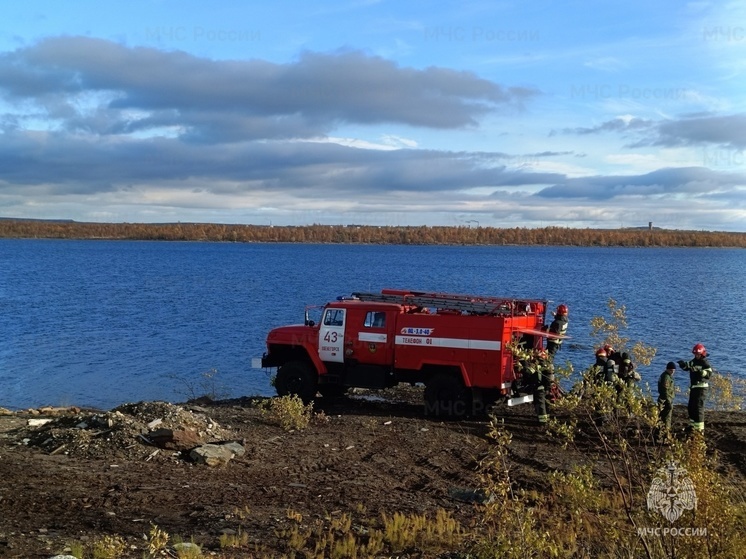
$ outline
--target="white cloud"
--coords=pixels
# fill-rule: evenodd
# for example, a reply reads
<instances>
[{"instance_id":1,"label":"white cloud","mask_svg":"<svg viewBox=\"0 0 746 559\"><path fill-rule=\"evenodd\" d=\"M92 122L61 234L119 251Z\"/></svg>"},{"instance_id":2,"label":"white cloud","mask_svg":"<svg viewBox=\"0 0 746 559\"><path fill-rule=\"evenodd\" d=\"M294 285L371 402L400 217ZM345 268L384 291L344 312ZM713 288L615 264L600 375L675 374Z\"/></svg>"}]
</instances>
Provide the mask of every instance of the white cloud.
<instances>
[{"instance_id":1,"label":"white cloud","mask_svg":"<svg viewBox=\"0 0 746 559\"><path fill-rule=\"evenodd\" d=\"M607 56L587 60L584 64L586 66L593 69L611 73L617 72L628 67L627 63L615 57Z\"/></svg>"},{"instance_id":2,"label":"white cloud","mask_svg":"<svg viewBox=\"0 0 746 559\"><path fill-rule=\"evenodd\" d=\"M402 147L412 149L419 147L417 141L393 135L383 135L381 138L382 143L385 145L397 148Z\"/></svg>"},{"instance_id":3,"label":"white cloud","mask_svg":"<svg viewBox=\"0 0 746 559\"><path fill-rule=\"evenodd\" d=\"M401 147L385 141L379 143L353 138L347 138L330 136L328 137L321 137L296 140L289 140L295 142L324 143L356 148L360 149L381 150L389 151Z\"/></svg>"}]
</instances>

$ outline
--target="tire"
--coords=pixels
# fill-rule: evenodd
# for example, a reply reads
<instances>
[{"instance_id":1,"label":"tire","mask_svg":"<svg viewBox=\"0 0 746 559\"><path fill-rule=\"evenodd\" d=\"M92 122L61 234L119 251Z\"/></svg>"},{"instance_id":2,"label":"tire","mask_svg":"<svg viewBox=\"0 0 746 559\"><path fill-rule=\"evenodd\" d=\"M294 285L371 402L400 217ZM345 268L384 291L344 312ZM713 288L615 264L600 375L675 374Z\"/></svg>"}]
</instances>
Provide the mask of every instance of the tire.
<instances>
[{"instance_id":1,"label":"tire","mask_svg":"<svg viewBox=\"0 0 746 559\"><path fill-rule=\"evenodd\" d=\"M443 418L458 419L471 415L472 411L472 399L470 390L466 387L460 379L453 375L441 374L434 375L426 384L424 394L426 411L426 415Z\"/></svg>"},{"instance_id":2,"label":"tire","mask_svg":"<svg viewBox=\"0 0 746 559\"><path fill-rule=\"evenodd\" d=\"M311 403L316 395L317 390L316 375L309 365L300 361L291 361L279 367L275 381L275 386L278 396L298 395L305 404Z\"/></svg>"}]
</instances>

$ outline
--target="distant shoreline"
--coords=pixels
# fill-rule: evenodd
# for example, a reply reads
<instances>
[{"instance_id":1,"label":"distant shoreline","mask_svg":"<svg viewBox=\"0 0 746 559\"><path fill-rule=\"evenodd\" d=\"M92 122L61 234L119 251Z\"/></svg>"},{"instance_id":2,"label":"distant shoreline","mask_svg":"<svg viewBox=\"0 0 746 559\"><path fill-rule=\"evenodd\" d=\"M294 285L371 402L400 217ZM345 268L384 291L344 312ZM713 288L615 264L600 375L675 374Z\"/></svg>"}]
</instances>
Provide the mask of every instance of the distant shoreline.
<instances>
[{"instance_id":1,"label":"distant shoreline","mask_svg":"<svg viewBox=\"0 0 746 559\"><path fill-rule=\"evenodd\" d=\"M537 229L452 226L402 226L326 225L286 226L195 223L162 223L158 224L128 223L94 223L86 222L0 218L0 238L13 239L59 239L238 242L317 244L422 245L492 246L567 246L590 247L640 247L746 248L746 233L674 230L656 228L586 229L547 227Z\"/></svg>"}]
</instances>

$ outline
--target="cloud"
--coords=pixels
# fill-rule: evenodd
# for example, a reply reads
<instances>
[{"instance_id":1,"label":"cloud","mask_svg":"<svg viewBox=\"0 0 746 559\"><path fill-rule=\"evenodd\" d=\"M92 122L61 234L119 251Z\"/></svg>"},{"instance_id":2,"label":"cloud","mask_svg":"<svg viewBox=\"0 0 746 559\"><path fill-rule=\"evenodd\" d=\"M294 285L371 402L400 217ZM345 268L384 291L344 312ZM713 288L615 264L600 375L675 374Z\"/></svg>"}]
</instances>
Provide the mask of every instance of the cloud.
<instances>
[{"instance_id":1,"label":"cloud","mask_svg":"<svg viewBox=\"0 0 746 559\"><path fill-rule=\"evenodd\" d=\"M211 146L186 143L174 138L124 139L113 137L95 139L52 132L15 132L5 132L0 148L0 160L7 185L0 190L7 192L12 182L20 192L27 185L44 184L58 192L93 193L129 188L133 185L159 185L169 188L179 188L180 181L201 181L208 192L213 182L232 182L236 191L254 190L297 193L312 189L314 196L322 197L326 194L405 191L436 192L491 186L549 184L562 180L565 176L555 173L535 173L507 170L493 162L492 154L403 149L396 150L360 149L333 143L311 142L240 142ZM493 157L502 160L502 153Z\"/></svg>"},{"instance_id":2,"label":"cloud","mask_svg":"<svg viewBox=\"0 0 746 559\"><path fill-rule=\"evenodd\" d=\"M558 131L552 131L550 135L564 134L579 135L589 135L605 133L631 133L639 135L639 139L627 146L634 148L648 146L678 147L700 145L716 145L728 149L741 150L746 149L746 114L723 115L696 114L682 116L681 118L656 121L627 116L614 118L592 127L565 128Z\"/></svg>"},{"instance_id":3,"label":"cloud","mask_svg":"<svg viewBox=\"0 0 746 559\"><path fill-rule=\"evenodd\" d=\"M550 184L564 179L564 174L505 169L504 162L517 156L487 152L457 152L417 149L417 143L398 135L384 134L381 145L335 137L329 132L343 124L374 125L386 123L439 129L473 127L486 112L512 110L538 93L532 89L502 86L469 73L433 67L423 69L403 68L390 61L354 50L327 54L307 52L285 65L259 60L212 61L182 52L127 46L104 40L81 37L56 37L0 56L0 93L15 110L4 116L0 160L3 169L0 195L86 196L140 193L143 201L169 199L175 204L194 203L195 196L217 206L214 198L287 196L310 201L397 194L462 192L477 188ZM533 156L539 158L562 154L548 151Z\"/></svg>"},{"instance_id":4,"label":"cloud","mask_svg":"<svg viewBox=\"0 0 746 559\"><path fill-rule=\"evenodd\" d=\"M587 60L584 64L584 66L597 70L609 72L617 72L628 67L628 64L624 61L616 57L608 56L603 57L598 57Z\"/></svg>"},{"instance_id":5,"label":"cloud","mask_svg":"<svg viewBox=\"0 0 746 559\"><path fill-rule=\"evenodd\" d=\"M734 114L736 115L704 116L664 121L658 124L655 130L655 135L646 142L650 144L669 147L712 144L736 150L742 150L746 148L746 114Z\"/></svg>"},{"instance_id":6,"label":"cloud","mask_svg":"<svg viewBox=\"0 0 746 559\"><path fill-rule=\"evenodd\" d=\"M694 196L728 192L735 193L746 188L746 174L720 172L702 167L685 167L660 169L646 174L626 176L598 176L570 178L558 184L543 189L535 195L544 198L565 199L582 198L594 200L608 200L615 198L633 196L673 196L685 194Z\"/></svg>"},{"instance_id":7,"label":"cloud","mask_svg":"<svg viewBox=\"0 0 746 559\"><path fill-rule=\"evenodd\" d=\"M139 47L132 48L106 40L83 37L55 37L0 56L0 88L8 101L25 102L34 101L69 131L106 135L170 128L187 139L204 142L310 137L326 134L341 123L368 124L393 123L437 129L476 127L481 116L496 110L519 107L539 93L533 88L503 86L470 73L435 67L419 69L401 67L387 59L349 50L332 53L303 52L295 61L280 65L262 60L212 60L181 52Z\"/></svg>"},{"instance_id":8,"label":"cloud","mask_svg":"<svg viewBox=\"0 0 746 559\"><path fill-rule=\"evenodd\" d=\"M654 125L653 121L632 117L617 117L592 127L585 127L565 128L559 131L552 131L550 135L564 134L583 135L589 135L610 132L624 132L646 130L650 129Z\"/></svg>"}]
</instances>

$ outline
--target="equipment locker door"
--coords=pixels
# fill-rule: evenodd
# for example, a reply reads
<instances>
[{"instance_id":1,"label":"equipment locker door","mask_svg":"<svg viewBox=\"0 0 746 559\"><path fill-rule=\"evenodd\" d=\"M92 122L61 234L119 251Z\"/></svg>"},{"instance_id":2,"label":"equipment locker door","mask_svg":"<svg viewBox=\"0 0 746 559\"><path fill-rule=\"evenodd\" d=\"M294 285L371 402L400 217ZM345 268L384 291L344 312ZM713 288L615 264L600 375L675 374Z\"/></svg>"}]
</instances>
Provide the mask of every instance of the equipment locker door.
<instances>
[{"instance_id":1,"label":"equipment locker door","mask_svg":"<svg viewBox=\"0 0 746 559\"><path fill-rule=\"evenodd\" d=\"M344 338L344 334L346 314L345 309L333 308L326 308L319 331L319 338L318 349L320 359L325 362L335 362L340 363L344 362L344 353L342 347Z\"/></svg>"},{"instance_id":2,"label":"equipment locker door","mask_svg":"<svg viewBox=\"0 0 746 559\"><path fill-rule=\"evenodd\" d=\"M359 363L386 366L390 365L392 360L391 350L393 346L389 331L395 319L395 315L390 311L378 311L368 310L350 321L347 335L350 340L350 345L355 348L354 357Z\"/></svg>"}]
</instances>

